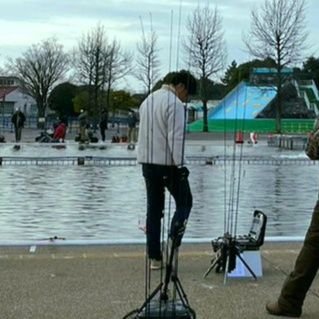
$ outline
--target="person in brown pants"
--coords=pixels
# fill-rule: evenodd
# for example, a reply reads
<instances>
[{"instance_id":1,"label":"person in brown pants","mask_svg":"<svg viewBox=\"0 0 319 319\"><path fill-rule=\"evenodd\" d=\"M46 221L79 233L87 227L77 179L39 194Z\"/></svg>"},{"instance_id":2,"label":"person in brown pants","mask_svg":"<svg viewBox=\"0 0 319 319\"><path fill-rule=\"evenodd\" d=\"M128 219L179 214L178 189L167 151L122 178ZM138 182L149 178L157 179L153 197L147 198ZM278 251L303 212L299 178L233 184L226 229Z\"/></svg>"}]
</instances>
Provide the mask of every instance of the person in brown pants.
<instances>
[{"instance_id":1,"label":"person in brown pants","mask_svg":"<svg viewBox=\"0 0 319 319\"><path fill-rule=\"evenodd\" d=\"M309 227L301 250L295 262L294 270L289 274L284 283L279 297L277 301L266 305L266 310L272 315L279 316L300 317L302 313L302 307L307 293L315 277L319 267L319 199L314 208L311 222Z\"/></svg>"}]
</instances>

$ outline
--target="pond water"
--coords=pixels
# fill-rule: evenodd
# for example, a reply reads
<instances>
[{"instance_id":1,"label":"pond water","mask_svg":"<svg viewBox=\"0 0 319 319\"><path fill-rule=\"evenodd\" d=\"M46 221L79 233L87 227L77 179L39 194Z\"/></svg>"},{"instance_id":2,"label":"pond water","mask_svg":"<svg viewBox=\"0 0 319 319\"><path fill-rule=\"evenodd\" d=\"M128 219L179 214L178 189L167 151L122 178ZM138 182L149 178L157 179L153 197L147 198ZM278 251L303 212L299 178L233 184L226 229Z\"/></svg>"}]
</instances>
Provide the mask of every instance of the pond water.
<instances>
[{"instance_id":1,"label":"pond water","mask_svg":"<svg viewBox=\"0 0 319 319\"><path fill-rule=\"evenodd\" d=\"M122 241L144 241L145 235L138 227L139 220L143 219L146 207L145 188L140 165L126 166L79 166L75 165L57 166L37 166L33 165L13 166L0 166L1 193L0 210L0 242L40 240L46 238L56 236L72 240L89 240L117 242ZM189 240L213 239L223 234L225 221L229 213L229 206L236 205L233 214L237 213L237 234L248 233L254 209L262 210L268 217L266 236L304 236L310 220L313 207L317 198L318 184L318 166L298 164L269 165L265 164L242 164L230 165L188 165L190 172L190 182L193 194L194 202L185 237ZM301 152L280 152L262 145L254 150L250 148L245 149L245 153L290 158L305 157ZM67 151L35 146L23 146L20 153L15 156L30 156L35 154L48 156ZM219 155L223 153L223 146L196 145L188 148L187 154ZM115 150L110 147L108 151L95 150L105 155L130 156L136 155L122 146ZM173 215L173 200L167 194L165 213L167 217ZM2 151L2 156L13 156L12 149L7 145ZM236 199L230 200L232 185L236 185Z\"/></svg>"}]
</instances>

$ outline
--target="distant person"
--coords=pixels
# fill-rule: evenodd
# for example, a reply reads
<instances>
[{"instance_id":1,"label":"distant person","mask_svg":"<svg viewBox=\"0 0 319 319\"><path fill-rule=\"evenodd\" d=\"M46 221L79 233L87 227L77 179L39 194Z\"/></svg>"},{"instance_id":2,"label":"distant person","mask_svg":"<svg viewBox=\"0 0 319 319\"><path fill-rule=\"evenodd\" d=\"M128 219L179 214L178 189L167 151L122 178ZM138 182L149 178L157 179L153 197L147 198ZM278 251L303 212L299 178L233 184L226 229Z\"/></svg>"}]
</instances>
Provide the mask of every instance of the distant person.
<instances>
[{"instance_id":1,"label":"distant person","mask_svg":"<svg viewBox=\"0 0 319 319\"><path fill-rule=\"evenodd\" d=\"M258 143L257 138L257 133L255 132L250 132L250 139L249 143L252 144L256 144Z\"/></svg>"},{"instance_id":2,"label":"distant person","mask_svg":"<svg viewBox=\"0 0 319 319\"><path fill-rule=\"evenodd\" d=\"M107 114L106 110L103 110L101 116L100 123L99 123L101 138L104 143L106 138L105 134L105 130L107 129L108 120L107 122L108 118L107 120Z\"/></svg>"},{"instance_id":3,"label":"distant person","mask_svg":"<svg viewBox=\"0 0 319 319\"><path fill-rule=\"evenodd\" d=\"M20 109L16 109L16 111L13 115L11 119L12 124L13 123L15 131L15 138L16 142L20 142L21 141L22 129L24 126L25 121L26 119L24 114Z\"/></svg>"},{"instance_id":4,"label":"distant person","mask_svg":"<svg viewBox=\"0 0 319 319\"><path fill-rule=\"evenodd\" d=\"M128 143L135 143L137 142L137 138L136 125L138 121L138 119L136 113L132 111L130 111L128 115L127 121L128 127Z\"/></svg>"},{"instance_id":5,"label":"distant person","mask_svg":"<svg viewBox=\"0 0 319 319\"><path fill-rule=\"evenodd\" d=\"M87 130L89 124L88 121L88 115L86 110L81 109L80 114L78 118L79 124L79 141L82 142L88 141Z\"/></svg>"},{"instance_id":6,"label":"distant person","mask_svg":"<svg viewBox=\"0 0 319 319\"><path fill-rule=\"evenodd\" d=\"M66 132L67 128L66 125L62 120L55 128L53 136L53 140L56 142L64 142L66 134Z\"/></svg>"}]
</instances>

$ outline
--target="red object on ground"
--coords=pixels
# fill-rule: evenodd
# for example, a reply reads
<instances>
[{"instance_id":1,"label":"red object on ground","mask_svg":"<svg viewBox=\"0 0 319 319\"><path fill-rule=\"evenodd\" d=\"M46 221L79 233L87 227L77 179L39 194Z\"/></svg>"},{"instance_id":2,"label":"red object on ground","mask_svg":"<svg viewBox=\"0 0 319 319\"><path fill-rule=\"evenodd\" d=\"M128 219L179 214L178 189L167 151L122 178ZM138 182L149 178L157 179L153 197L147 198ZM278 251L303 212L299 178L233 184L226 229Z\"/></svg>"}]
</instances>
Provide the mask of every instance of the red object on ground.
<instances>
[{"instance_id":1,"label":"red object on ground","mask_svg":"<svg viewBox=\"0 0 319 319\"><path fill-rule=\"evenodd\" d=\"M235 142L238 143L244 143L243 134L241 131L237 131L239 132L236 132Z\"/></svg>"},{"instance_id":2,"label":"red object on ground","mask_svg":"<svg viewBox=\"0 0 319 319\"><path fill-rule=\"evenodd\" d=\"M66 134L66 125L64 123L60 123L57 127L54 132L53 139L57 141L62 140L63 142Z\"/></svg>"}]
</instances>

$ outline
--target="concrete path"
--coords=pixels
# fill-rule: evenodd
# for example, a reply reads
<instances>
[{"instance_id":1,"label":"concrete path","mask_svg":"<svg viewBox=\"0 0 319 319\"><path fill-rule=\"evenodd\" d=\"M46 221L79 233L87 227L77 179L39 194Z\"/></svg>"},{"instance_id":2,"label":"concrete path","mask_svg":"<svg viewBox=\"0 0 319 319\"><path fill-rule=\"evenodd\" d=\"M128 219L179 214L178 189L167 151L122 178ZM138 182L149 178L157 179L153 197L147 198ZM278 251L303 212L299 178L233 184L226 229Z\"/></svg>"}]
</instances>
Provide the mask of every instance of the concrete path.
<instances>
[{"instance_id":1,"label":"concrete path","mask_svg":"<svg viewBox=\"0 0 319 319\"><path fill-rule=\"evenodd\" d=\"M0 247L0 254L0 307L1 319L103 319L121 319L130 311L140 307L144 301L144 245L90 246L52 246L38 246L35 252L30 252L30 247ZM272 318L265 312L265 302L276 298L287 274L291 269L301 245L297 243L266 243L262 248L263 277L256 281L251 278L228 279L225 286L223 282L224 276L213 271L203 280L203 275L209 266L212 255L210 244L185 244L180 248L179 269L179 277L187 295L190 305L196 312L198 319L257 319ZM319 318L319 283L316 279L305 301L303 318L315 319ZM154 288L160 282L161 271L151 273L151 283Z\"/></svg>"}]
</instances>

